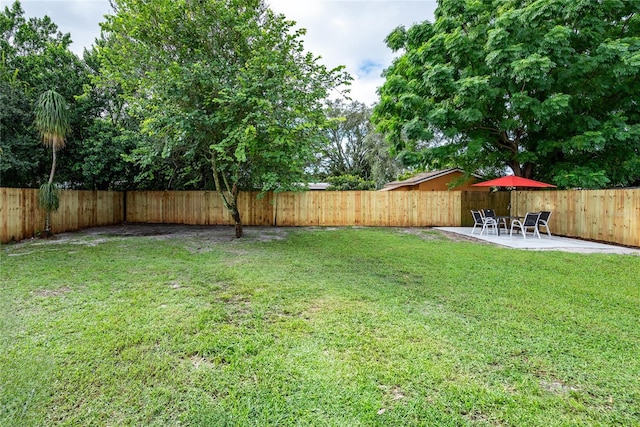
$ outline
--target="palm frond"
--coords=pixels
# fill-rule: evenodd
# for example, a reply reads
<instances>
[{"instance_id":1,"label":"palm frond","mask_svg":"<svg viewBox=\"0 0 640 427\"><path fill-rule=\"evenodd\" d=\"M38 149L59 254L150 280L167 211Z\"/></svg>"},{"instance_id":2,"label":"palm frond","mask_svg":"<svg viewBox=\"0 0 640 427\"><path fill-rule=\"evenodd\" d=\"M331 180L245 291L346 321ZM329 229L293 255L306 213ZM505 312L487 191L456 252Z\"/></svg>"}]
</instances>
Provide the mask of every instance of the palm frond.
<instances>
[{"instance_id":1,"label":"palm frond","mask_svg":"<svg viewBox=\"0 0 640 427\"><path fill-rule=\"evenodd\" d=\"M51 212L55 211L59 208L60 200L60 193L58 187L53 183L46 183L41 186L39 190L38 197L39 206L47 212Z\"/></svg>"},{"instance_id":2,"label":"palm frond","mask_svg":"<svg viewBox=\"0 0 640 427\"><path fill-rule=\"evenodd\" d=\"M64 147L65 143L65 139L70 130L70 124L69 109L64 97L55 91L51 90L47 90L38 99L35 110L35 124L45 145L56 151Z\"/></svg>"}]
</instances>

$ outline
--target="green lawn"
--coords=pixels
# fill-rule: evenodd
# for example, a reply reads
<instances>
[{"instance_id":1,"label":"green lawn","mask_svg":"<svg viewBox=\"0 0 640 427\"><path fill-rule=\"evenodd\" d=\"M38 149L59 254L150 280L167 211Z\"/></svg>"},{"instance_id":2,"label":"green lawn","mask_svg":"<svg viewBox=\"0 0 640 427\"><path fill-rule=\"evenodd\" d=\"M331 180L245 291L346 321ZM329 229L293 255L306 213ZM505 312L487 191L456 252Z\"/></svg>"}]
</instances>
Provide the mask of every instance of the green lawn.
<instances>
[{"instance_id":1,"label":"green lawn","mask_svg":"<svg viewBox=\"0 0 640 427\"><path fill-rule=\"evenodd\" d=\"M143 425L234 426L238 425L403 426L640 426L640 256L520 251L473 243L451 241L437 231L421 230L414 234L395 229L290 229L285 239L262 241L257 237L266 231L246 229L247 238L216 243L196 238L164 239L149 237L84 237L84 244L39 241L0 247L0 426L96 425Z\"/></svg>"}]
</instances>

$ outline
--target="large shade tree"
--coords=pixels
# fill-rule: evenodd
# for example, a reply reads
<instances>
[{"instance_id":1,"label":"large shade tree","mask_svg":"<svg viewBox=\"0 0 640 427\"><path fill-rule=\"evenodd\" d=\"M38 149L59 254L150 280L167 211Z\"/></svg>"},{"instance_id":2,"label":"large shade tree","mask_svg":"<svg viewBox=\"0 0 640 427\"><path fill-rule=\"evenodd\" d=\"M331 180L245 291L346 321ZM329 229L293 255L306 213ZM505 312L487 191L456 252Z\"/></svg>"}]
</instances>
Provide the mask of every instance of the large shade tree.
<instances>
[{"instance_id":1,"label":"large shade tree","mask_svg":"<svg viewBox=\"0 0 640 427\"><path fill-rule=\"evenodd\" d=\"M550 180L563 187L595 187L628 185L640 181L640 88L638 82L640 67L640 2L621 0L503 0L499 1L439 0L434 23L424 22L407 29L398 27L386 39L388 46L401 54L385 72L386 81L380 91L381 100L375 111L374 118L380 130L386 134L396 152L411 162L424 165L455 164L469 170L510 168L515 175Z\"/></svg>"},{"instance_id":2,"label":"large shade tree","mask_svg":"<svg viewBox=\"0 0 640 427\"><path fill-rule=\"evenodd\" d=\"M101 56L99 51L106 41L97 39L93 48L84 50L83 59L86 69L91 77L91 83L85 84L82 95L76 97L76 111L82 119L82 126L77 128L82 141L74 151L72 168L73 176L81 183L83 188L98 190L115 190L144 189L149 188L136 181L139 169L127 159L145 136L140 134L138 121L125 112L125 102L118 84L101 80Z\"/></svg>"},{"instance_id":3,"label":"large shade tree","mask_svg":"<svg viewBox=\"0 0 640 427\"><path fill-rule=\"evenodd\" d=\"M104 78L119 82L128 96L128 104L144 121L143 130L152 138L146 147L137 147L137 161L152 163L154 158L176 157L182 168L201 168L206 165L220 194L236 225L236 236L242 236L242 225L237 201L240 188L268 190L286 189L305 180L304 172L322 138L326 120L321 104L331 90L348 81L348 76L339 68L330 70L321 65L316 57L304 51L302 40L303 30L293 30L294 23L274 13L260 0L157 0L151 3L128 0L113 0L114 12L102 26L109 43L102 49Z\"/></svg>"},{"instance_id":4,"label":"large shade tree","mask_svg":"<svg viewBox=\"0 0 640 427\"><path fill-rule=\"evenodd\" d=\"M317 168L318 178L337 177L343 176L347 179L357 177L367 181L374 181L379 187L394 179L401 169L399 163L392 158L382 135L376 131L371 121L372 108L358 101L346 102L339 99L328 103L326 109L326 115L333 120L327 130L327 143L317 155L318 159Z\"/></svg>"},{"instance_id":5,"label":"large shade tree","mask_svg":"<svg viewBox=\"0 0 640 427\"><path fill-rule=\"evenodd\" d=\"M365 179L370 178L371 167L368 161L368 155L371 149L366 143L366 139L369 133L374 131L370 123L370 108L359 102L346 103L341 100L334 100L328 104L326 111L327 116L333 119L331 126L327 129L328 143L319 154L321 167L329 176L350 175L359 176Z\"/></svg>"},{"instance_id":6,"label":"large shade tree","mask_svg":"<svg viewBox=\"0 0 640 427\"><path fill-rule=\"evenodd\" d=\"M326 132L327 138L326 143L316 155L318 159L314 172L317 179L328 180L334 183L339 181L345 183L354 182L360 185L363 181L374 182L374 186L381 187L388 182L395 179L402 169L401 165L391 154L382 134L376 131L371 121L372 108L358 101L347 102L337 99L327 103L326 114L332 121ZM341 187L350 189L354 186L345 185Z\"/></svg>"}]
</instances>

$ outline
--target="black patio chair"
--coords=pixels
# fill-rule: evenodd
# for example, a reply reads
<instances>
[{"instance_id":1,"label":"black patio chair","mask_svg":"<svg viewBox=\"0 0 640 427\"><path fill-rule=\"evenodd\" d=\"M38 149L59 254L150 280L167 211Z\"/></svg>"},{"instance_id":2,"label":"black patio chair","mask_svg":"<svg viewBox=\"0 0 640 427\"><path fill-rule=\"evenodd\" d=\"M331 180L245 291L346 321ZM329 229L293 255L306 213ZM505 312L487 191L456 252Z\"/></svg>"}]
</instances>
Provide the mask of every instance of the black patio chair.
<instances>
[{"instance_id":1,"label":"black patio chair","mask_svg":"<svg viewBox=\"0 0 640 427\"><path fill-rule=\"evenodd\" d=\"M506 218L500 218L498 219L493 209L483 209L482 212L484 217L487 218L493 218L497 223L499 227L504 225L505 232L508 228Z\"/></svg>"},{"instance_id":2,"label":"black patio chair","mask_svg":"<svg viewBox=\"0 0 640 427\"><path fill-rule=\"evenodd\" d=\"M482 235L484 231L489 229L489 228L493 227L495 233L497 234L497 225L498 227L497 221L493 218L488 217L484 217L480 211L471 210L472 215L474 220L474 225L471 234L473 234L477 226L481 226L480 235Z\"/></svg>"},{"instance_id":3,"label":"black patio chair","mask_svg":"<svg viewBox=\"0 0 640 427\"><path fill-rule=\"evenodd\" d=\"M541 238L538 227L538 222L540 215L540 211L535 213L526 213L524 220L514 219L511 224L510 235L511 237L513 232L514 227L519 228L522 233L524 238L526 239L526 234L527 230L531 229L535 237L536 234L538 238Z\"/></svg>"},{"instance_id":4,"label":"black patio chair","mask_svg":"<svg viewBox=\"0 0 640 427\"><path fill-rule=\"evenodd\" d=\"M543 226L546 230L548 236L551 236L550 229L548 223L551 213L550 211L542 211L538 220L538 229Z\"/></svg>"}]
</instances>

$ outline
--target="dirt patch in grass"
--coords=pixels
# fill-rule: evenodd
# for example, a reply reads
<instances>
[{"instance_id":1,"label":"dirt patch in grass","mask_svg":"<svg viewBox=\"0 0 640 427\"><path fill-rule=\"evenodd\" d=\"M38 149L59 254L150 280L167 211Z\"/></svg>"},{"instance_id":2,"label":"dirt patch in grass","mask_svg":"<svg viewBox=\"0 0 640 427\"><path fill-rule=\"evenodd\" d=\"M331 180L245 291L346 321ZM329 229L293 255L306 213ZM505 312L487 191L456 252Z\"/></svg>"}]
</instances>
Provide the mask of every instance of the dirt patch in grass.
<instances>
[{"instance_id":1,"label":"dirt patch in grass","mask_svg":"<svg viewBox=\"0 0 640 427\"><path fill-rule=\"evenodd\" d=\"M250 241L261 242L267 242L287 239L289 235L298 230L313 231L334 231L340 229L335 227L274 227L248 226L244 227L244 236L240 239L235 238L234 227L213 225L151 224L126 223L117 225L96 227L78 231L61 233L49 239L29 239L16 244L30 243L37 245L73 244L94 246L116 238L143 237L165 240L172 239L181 239L186 243L187 249L194 253L198 253L211 251L218 244ZM457 234L426 227L408 227L404 228L394 228L397 232L415 235L424 240L436 240L460 242L470 242L487 244L487 242Z\"/></svg>"},{"instance_id":2,"label":"dirt patch in grass","mask_svg":"<svg viewBox=\"0 0 640 427\"><path fill-rule=\"evenodd\" d=\"M236 239L234 227L228 226L214 226L171 224L124 224L95 227L78 231L55 234L52 238L42 239L32 238L7 246L7 248L11 248L11 256L25 255L32 252L24 252L19 250L27 247L38 246L47 246L63 244L86 246L95 246L109 241L131 237L144 237L161 240L179 239L186 244L186 249L194 253L207 252L218 244L250 241L261 242L266 242L286 239L295 228L277 227L245 227L243 239Z\"/></svg>"},{"instance_id":3,"label":"dirt patch in grass","mask_svg":"<svg viewBox=\"0 0 640 427\"><path fill-rule=\"evenodd\" d=\"M542 380L540 383L542 388L549 392L557 394L561 394L580 391L580 389L566 384L561 381L557 380Z\"/></svg>"},{"instance_id":4,"label":"dirt patch in grass","mask_svg":"<svg viewBox=\"0 0 640 427\"><path fill-rule=\"evenodd\" d=\"M58 240L72 239L84 236L99 237L104 236L127 237L138 236L162 239L170 239L174 238L202 240L221 243L235 241L234 228L230 226L210 226L175 224L123 224L119 225L97 227L70 233L62 233L56 236ZM289 233L288 228L264 227L245 227L243 240L268 241L285 239Z\"/></svg>"},{"instance_id":5,"label":"dirt patch in grass","mask_svg":"<svg viewBox=\"0 0 640 427\"><path fill-rule=\"evenodd\" d=\"M37 290L32 292L33 295L44 297L51 297L60 296L65 294L71 292L71 289L68 287L61 287L63 288L53 289L43 289Z\"/></svg>"},{"instance_id":6,"label":"dirt patch in grass","mask_svg":"<svg viewBox=\"0 0 640 427\"><path fill-rule=\"evenodd\" d=\"M491 243L478 239L459 234L436 229L432 228L411 227L398 229L401 232L417 235L419 237L424 240L446 240L456 242L468 242L484 244L491 244Z\"/></svg>"}]
</instances>

